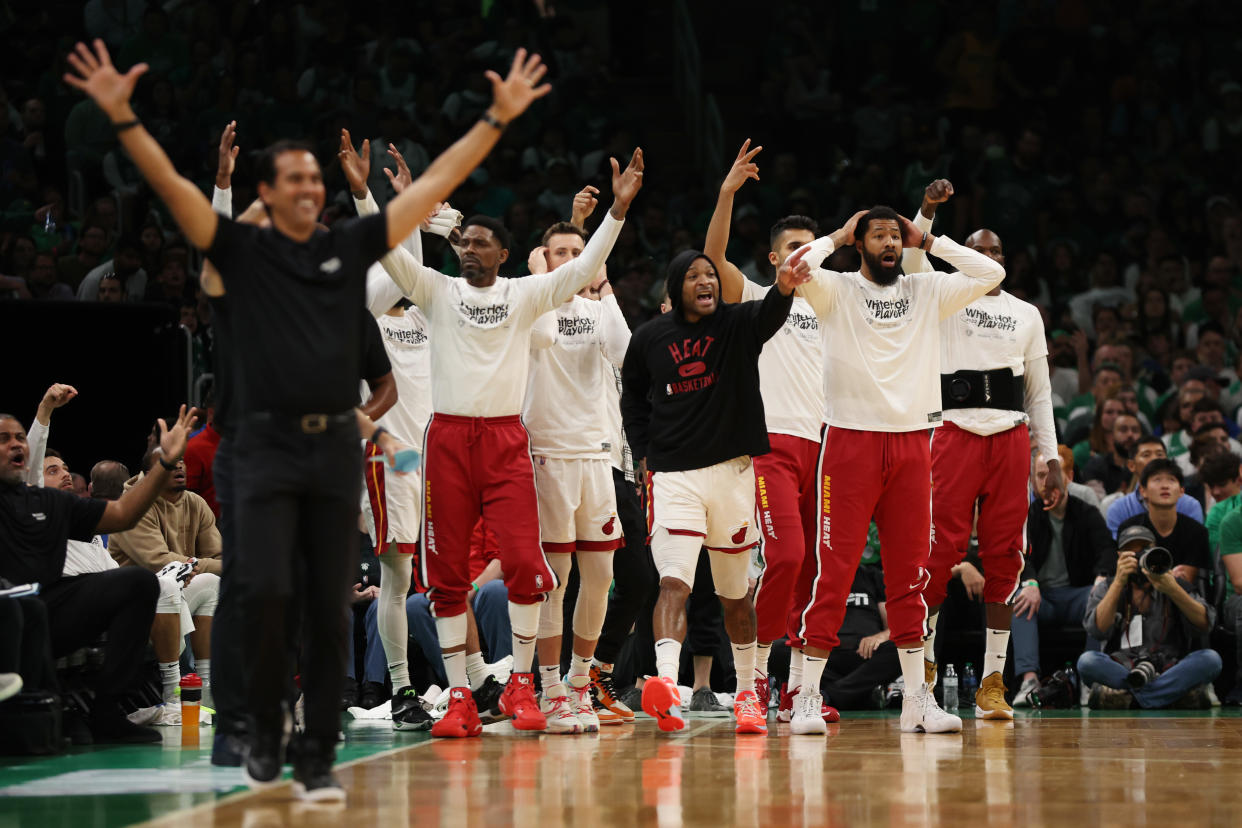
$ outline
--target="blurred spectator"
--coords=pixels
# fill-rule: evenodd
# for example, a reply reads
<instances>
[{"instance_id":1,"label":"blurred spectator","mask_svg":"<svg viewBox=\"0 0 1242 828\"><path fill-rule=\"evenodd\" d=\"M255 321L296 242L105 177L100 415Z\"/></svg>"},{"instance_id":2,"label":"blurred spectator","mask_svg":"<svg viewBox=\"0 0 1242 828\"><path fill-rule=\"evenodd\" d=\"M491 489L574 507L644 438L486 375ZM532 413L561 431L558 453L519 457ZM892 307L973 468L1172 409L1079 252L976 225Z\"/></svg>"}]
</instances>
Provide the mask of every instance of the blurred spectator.
<instances>
[{"instance_id":1,"label":"blurred spectator","mask_svg":"<svg viewBox=\"0 0 1242 828\"><path fill-rule=\"evenodd\" d=\"M131 301L141 301L144 297L147 286L147 273L142 267L142 245L136 236L122 236L116 244L113 259L103 263L89 272L83 279L77 290L77 299L85 301L95 301L99 296L101 278L108 273L114 274L123 282L125 296Z\"/></svg>"},{"instance_id":2,"label":"blurred spectator","mask_svg":"<svg viewBox=\"0 0 1242 828\"><path fill-rule=\"evenodd\" d=\"M1128 461L1142 432L1137 416L1127 413L1123 410L1113 417L1112 426L1108 441L1110 449L1107 453L1095 453L1082 469L1081 478L1084 483L1094 488L1101 497L1113 493L1127 484L1132 473L1128 465ZM1118 399L1107 400L1106 405L1122 405Z\"/></svg>"},{"instance_id":3,"label":"blurred spectator","mask_svg":"<svg viewBox=\"0 0 1242 828\"><path fill-rule=\"evenodd\" d=\"M1104 500L1101 505L1106 517L1107 528L1112 536L1116 537L1121 525L1131 518L1144 513L1147 508L1141 496L1139 482L1142 471L1150 461L1166 458L1166 451L1160 439L1151 435L1144 435L1136 442L1131 456L1127 461L1127 467L1132 475L1124 489ZM1183 494L1177 501L1176 508L1179 513L1201 523L1204 518L1204 511L1198 500L1188 494Z\"/></svg>"}]
</instances>

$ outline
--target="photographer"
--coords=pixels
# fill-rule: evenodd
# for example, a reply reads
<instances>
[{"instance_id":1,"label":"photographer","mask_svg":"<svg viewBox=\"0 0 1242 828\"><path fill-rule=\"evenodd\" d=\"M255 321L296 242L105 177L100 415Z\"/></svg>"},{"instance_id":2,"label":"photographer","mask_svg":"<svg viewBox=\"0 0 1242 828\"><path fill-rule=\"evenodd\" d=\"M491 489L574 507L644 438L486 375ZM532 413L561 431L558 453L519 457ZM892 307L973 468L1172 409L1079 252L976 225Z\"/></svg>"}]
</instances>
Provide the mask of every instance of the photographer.
<instances>
[{"instance_id":1,"label":"photographer","mask_svg":"<svg viewBox=\"0 0 1242 828\"><path fill-rule=\"evenodd\" d=\"M1155 546L1156 536L1144 526L1131 526L1121 530L1116 574L1093 588L1083 623L1089 636L1105 642L1104 652L1086 651L1078 659L1078 671L1082 681L1094 685L1088 704L1091 708L1128 709L1134 701L1142 708L1155 709L1175 706L1205 708L1210 705L1202 686L1215 679L1222 667L1221 657L1213 650L1190 650L1199 635L1212 629L1215 613L1188 583L1173 575L1173 557L1167 549Z\"/></svg>"},{"instance_id":2,"label":"photographer","mask_svg":"<svg viewBox=\"0 0 1242 828\"><path fill-rule=\"evenodd\" d=\"M1212 570L1212 562L1208 531L1201 522L1178 512L1178 505L1184 493L1182 472L1176 461L1161 458L1150 461L1140 472L1139 494L1146 511L1122 522L1119 529L1122 533L1131 526L1141 526L1152 532L1155 539L1153 543L1170 550L1175 566L1173 574L1191 584L1197 584L1200 572Z\"/></svg>"}]
</instances>

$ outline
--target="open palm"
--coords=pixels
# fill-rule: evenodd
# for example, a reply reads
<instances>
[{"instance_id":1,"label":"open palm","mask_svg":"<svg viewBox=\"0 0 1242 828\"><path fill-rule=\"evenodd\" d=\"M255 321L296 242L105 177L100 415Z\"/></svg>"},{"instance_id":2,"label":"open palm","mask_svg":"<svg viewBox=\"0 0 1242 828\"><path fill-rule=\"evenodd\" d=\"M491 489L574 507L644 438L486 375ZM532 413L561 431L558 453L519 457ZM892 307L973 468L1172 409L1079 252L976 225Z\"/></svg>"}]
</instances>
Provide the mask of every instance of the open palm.
<instances>
[{"instance_id":1,"label":"open palm","mask_svg":"<svg viewBox=\"0 0 1242 828\"><path fill-rule=\"evenodd\" d=\"M508 122L526 110L533 101L547 94L552 89L549 84L537 85L547 70L539 55L533 55L528 58L526 50L520 47L516 52L508 75L502 80L496 72L490 70L486 72L486 77L491 81L493 92L493 106L498 117L503 121Z\"/></svg>"},{"instance_id":2,"label":"open palm","mask_svg":"<svg viewBox=\"0 0 1242 828\"><path fill-rule=\"evenodd\" d=\"M137 81L149 68L146 63L138 63L123 74L114 67L107 49L102 40L95 39L93 52L86 44L79 42L68 56L68 60L74 71L65 73L63 77L66 83L84 92L106 113L111 115L127 105L131 98Z\"/></svg>"},{"instance_id":3,"label":"open palm","mask_svg":"<svg viewBox=\"0 0 1242 828\"><path fill-rule=\"evenodd\" d=\"M618 161L614 158L609 158L612 169L612 187L614 198L621 203L628 205L642 188L644 167L643 151L637 147L624 171L620 169Z\"/></svg>"}]
</instances>

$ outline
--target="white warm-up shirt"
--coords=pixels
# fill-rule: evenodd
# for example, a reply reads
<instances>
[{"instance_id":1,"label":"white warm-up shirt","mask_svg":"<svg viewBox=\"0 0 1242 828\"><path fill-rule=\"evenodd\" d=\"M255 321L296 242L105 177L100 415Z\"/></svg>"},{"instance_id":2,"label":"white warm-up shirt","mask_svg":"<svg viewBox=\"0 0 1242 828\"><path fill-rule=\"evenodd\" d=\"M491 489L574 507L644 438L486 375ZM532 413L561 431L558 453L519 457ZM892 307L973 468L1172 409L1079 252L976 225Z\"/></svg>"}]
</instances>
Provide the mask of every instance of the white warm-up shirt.
<instances>
[{"instance_id":1,"label":"white warm-up shirt","mask_svg":"<svg viewBox=\"0 0 1242 828\"><path fill-rule=\"evenodd\" d=\"M791 309L781 330L764 344L759 360L760 386L768 432L791 435L816 442L820 440L824 411L823 358L820 326L814 310L806 299L795 295ZM759 285L749 279L744 279L741 301L761 301L771 288Z\"/></svg>"},{"instance_id":2,"label":"white warm-up shirt","mask_svg":"<svg viewBox=\"0 0 1242 828\"><path fill-rule=\"evenodd\" d=\"M523 419L530 436L532 453L559 459L610 459L612 446L615 440L605 408L609 386L615 387L611 366L622 364L630 338L630 331L614 296L610 295L597 302L576 296L547 315L555 319L556 333L554 344L547 348L533 349Z\"/></svg>"},{"instance_id":3,"label":"white warm-up shirt","mask_svg":"<svg viewBox=\"0 0 1242 828\"><path fill-rule=\"evenodd\" d=\"M427 316L431 341L431 382L433 410L438 413L472 417L496 417L522 413L530 360L531 328L539 316L558 307L564 300L586 285L605 263L623 223L608 215L588 242L581 255L548 273L517 278L499 278L491 287L472 287L464 278L447 276L418 262L402 248L394 248L394 261L382 260L394 282Z\"/></svg>"},{"instance_id":4,"label":"white warm-up shirt","mask_svg":"<svg viewBox=\"0 0 1242 828\"><path fill-rule=\"evenodd\" d=\"M919 430L939 425L942 417L940 394L940 323L998 285L1004 279L1004 269L991 259L941 236L936 238L930 252L957 267L958 273L927 272L901 275L893 285L879 286L858 272L842 273L825 271L819 266L835 247L830 237L823 237L809 244L804 260L812 266L812 279L798 288L820 320L824 353L825 422L830 426L858 430L898 432Z\"/></svg>"}]
</instances>

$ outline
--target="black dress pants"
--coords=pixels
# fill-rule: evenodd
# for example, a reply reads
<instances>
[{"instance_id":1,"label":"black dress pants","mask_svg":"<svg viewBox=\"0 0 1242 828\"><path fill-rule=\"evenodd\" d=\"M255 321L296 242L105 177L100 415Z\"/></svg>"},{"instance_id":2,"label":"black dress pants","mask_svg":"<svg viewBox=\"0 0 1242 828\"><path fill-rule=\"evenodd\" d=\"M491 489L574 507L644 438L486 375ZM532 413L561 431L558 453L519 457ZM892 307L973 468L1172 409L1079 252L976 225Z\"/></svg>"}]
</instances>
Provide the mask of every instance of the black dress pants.
<instances>
[{"instance_id":1,"label":"black dress pants","mask_svg":"<svg viewBox=\"0 0 1242 828\"><path fill-rule=\"evenodd\" d=\"M24 691L54 690L56 685L51 649L47 610L46 606L34 595L18 598L0 597L0 673L17 673L22 677Z\"/></svg>"},{"instance_id":2,"label":"black dress pants","mask_svg":"<svg viewBox=\"0 0 1242 828\"><path fill-rule=\"evenodd\" d=\"M641 626L644 622L649 631L651 617L658 594L658 577L647 541L647 527L642 506L635 489L635 484L627 480L622 472L613 468L618 513L625 539L625 545L617 550L614 556L613 573L614 584L600 638L596 650L596 657L603 663L617 662L622 647L637 622Z\"/></svg>"}]
</instances>

